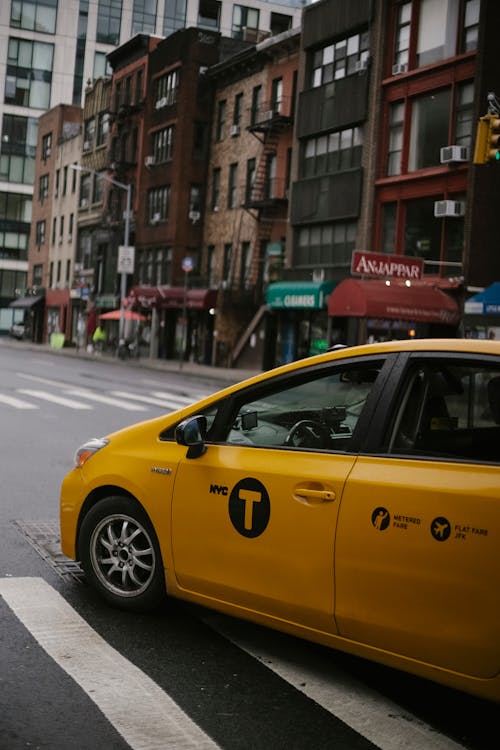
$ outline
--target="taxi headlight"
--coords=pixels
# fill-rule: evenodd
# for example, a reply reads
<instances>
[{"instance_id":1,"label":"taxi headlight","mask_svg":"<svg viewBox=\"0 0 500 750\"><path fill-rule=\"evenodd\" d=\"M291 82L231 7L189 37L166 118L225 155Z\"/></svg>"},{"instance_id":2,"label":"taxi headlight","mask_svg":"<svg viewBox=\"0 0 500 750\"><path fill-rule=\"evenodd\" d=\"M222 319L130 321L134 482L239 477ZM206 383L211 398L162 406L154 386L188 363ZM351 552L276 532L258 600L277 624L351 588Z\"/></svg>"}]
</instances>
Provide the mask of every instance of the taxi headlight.
<instances>
[{"instance_id":1,"label":"taxi headlight","mask_svg":"<svg viewBox=\"0 0 500 750\"><path fill-rule=\"evenodd\" d=\"M79 447L75 453L74 460L75 467L81 468L89 458L102 448L109 444L109 440L104 438L92 438Z\"/></svg>"}]
</instances>

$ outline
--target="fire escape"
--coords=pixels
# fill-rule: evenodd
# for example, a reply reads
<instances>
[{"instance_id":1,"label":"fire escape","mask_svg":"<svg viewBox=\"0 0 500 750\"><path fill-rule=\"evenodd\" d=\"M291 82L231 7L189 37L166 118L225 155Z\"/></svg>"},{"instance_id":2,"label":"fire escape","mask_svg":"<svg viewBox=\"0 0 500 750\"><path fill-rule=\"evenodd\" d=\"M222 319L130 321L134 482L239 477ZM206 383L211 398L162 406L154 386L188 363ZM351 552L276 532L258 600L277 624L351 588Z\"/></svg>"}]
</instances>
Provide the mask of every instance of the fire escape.
<instances>
[{"instance_id":1,"label":"fire escape","mask_svg":"<svg viewBox=\"0 0 500 750\"><path fill-rule=\"evenodd\" d=\"M273 223L286 221L288 204L288 186L285 176L277 177L279 171L283 176L288 169L279 169L278 162L279 157L278 148L282 135L293 126L291 98L281 97L271 102L268 102L253 112L251 122L247 129L262 143L262 149L256 164L254 175L248 177L243 205L257 223L256 246L259 257L259 276L262 277L264 268L266 248L272 237ZM232 353L232 363L236 361L259 324L267 308L266 304L261 304ZM286 160L287 156L282 153L281 158ZM257 279L256 293L260 286Z\"/></svg>"}]
</instances>

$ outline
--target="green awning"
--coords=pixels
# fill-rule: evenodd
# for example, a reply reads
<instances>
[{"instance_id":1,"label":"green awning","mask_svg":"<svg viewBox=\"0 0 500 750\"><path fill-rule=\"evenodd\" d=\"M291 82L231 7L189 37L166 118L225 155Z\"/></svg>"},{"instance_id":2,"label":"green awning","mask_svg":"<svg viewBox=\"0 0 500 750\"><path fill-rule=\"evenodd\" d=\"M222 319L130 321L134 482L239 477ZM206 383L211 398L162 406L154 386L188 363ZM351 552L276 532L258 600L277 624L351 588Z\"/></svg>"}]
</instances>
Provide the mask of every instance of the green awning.
<instances>
[{"instance_id":1,"label":"green awning","mask_svg":"<svg viewBox=\"0 0 500 750\"><path fill-rule=\"evenodd\" d=\"M334 283L330 281L315 282L311 281L298 281L294 282L276 282L270 284L267 291L266 302L271 308L280 309L320 309L324 307L328 296L332 291L334 287Z\"/></svg>"}]
</instances>

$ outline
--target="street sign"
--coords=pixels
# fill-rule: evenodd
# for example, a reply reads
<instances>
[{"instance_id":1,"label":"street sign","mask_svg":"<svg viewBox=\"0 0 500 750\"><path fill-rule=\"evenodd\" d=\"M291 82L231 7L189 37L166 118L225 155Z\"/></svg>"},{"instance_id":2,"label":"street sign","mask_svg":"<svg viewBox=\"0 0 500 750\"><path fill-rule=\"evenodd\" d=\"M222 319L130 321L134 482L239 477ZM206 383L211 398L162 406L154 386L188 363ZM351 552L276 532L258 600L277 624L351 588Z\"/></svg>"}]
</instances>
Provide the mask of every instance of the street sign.
<instances>
[{"instance_id":1,"label":"street sign","mask_svg":"<svg viewBox=\"0 0 500 750\"><path fill-rule=\"evenodd\" d=\"M118 251L118 259L117 272L121 274L134 274L135 256L135 246L119 246Z\"/></svg>"},{"instance_id":2,"label":"street sign","mask_svg":"<svg viewBox=\"0 0 500 750\"><path fill-rule=\"evenodd\" d=\"M183 258L182 263L182 270L187 273L192 271L194 267L193 259L191 257L187 256Z\"/></svg>"}]
</instances>

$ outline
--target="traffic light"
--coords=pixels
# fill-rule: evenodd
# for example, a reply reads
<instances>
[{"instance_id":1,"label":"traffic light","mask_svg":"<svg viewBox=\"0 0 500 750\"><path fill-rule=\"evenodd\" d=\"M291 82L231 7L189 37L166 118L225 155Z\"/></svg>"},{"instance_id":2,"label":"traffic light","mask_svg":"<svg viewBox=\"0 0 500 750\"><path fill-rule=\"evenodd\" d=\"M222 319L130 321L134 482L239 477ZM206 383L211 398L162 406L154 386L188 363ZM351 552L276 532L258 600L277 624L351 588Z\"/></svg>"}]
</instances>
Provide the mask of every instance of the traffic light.
<instances>
[{"instance_id":1,"label":"traffic light","mask_svg":"<svg viewBox=\"0 0 500 750\"><path fill-rule=\"evenodd\" d=\"M500 116L493 114L487 114L479 119L476 134L476 138L473 162L475 164L484 164L497 161L500 162Z\"/></svg>"}]
</instances>

